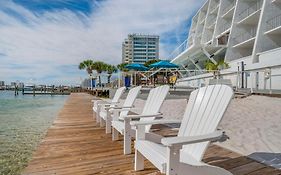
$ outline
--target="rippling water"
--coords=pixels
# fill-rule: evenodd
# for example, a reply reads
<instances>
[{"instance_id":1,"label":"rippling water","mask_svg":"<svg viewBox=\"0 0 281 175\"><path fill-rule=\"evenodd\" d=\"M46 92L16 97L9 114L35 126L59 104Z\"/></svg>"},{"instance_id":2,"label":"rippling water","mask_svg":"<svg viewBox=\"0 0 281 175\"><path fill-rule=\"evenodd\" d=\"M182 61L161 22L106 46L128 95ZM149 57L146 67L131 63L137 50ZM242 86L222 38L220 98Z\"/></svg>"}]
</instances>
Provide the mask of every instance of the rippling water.
<instances>
[{"instance_id":1,"label":"rippling water","mask_svg":"<svg viewBox=\"0 0 281 175\"><path fill-rule=\"evenodd\" d=\"M23 96L21 95L15 97L13 91L0 91L0 174L6 174L4 175L13 174L19 174L22 169L27 165L28 160L30 160L32 153L52 123L57 114L62 107L67 97L68 96L35 96L27 95Z\"/></svg>"}]
</instances>

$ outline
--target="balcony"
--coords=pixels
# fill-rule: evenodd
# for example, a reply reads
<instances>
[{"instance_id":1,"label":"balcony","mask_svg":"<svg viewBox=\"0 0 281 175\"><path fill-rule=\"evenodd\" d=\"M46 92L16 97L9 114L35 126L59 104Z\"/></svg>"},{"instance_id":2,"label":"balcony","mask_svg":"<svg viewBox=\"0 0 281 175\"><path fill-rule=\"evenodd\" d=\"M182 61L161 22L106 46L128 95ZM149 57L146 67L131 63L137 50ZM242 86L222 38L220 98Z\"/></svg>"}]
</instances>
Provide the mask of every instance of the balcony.
<instances>
[{"instance_id":1,"label":"balcony","mask_svg":"<svg viewBox=\"0 0 281 175\"><path fill-rule=\"evenodd\" d=\"M272 0L272 3L279 4L281 4L281 0Z\"/></svg>"},{"instance_id":2,"label":"balcony","mask_svg":"<svg viewBox=\"0 0 281 175\"><path fill-rule=\"evenodd\" d=\"M213 15L212 16L208 18L208 28L212 27L212 25L216 22L217 16Z\"/></svg>"},{"instance_id":3,"label":"balcony","mask_svg":"<svg viewBox=\"0 0 281 175\"><path fill-rule=\"evenodd\" d=\"M219 4L216 4L216 5L210 8L210 14L217 14L219 8Z\"/></svg>"},{"instance_id":4,"label":"balcony","mask_svg":"<svg viewBox=\"0 0 281 175\"><path fill-rule=\"evenodd\" d=\"M221 33L224 33L229 30L231 26L231 22L224 22L219 29L220 34Z\"/></svg>"},{"instance_id":5,"label":"balcony","mask_svg":"<svg viewBox=\"0 0 281 175\"><path fill-rule=\"evenodd\" d=\"M200 23L202 26L205 22L205 17L204 19L200 21Z\"/></svg>"},{"instance_id":6,"label":"balcony","mask_svg":"<svg viewBox=\"0 0 281 175\"><path fill-rule=\"evenodd\" d=\"M264 33L267 34L280 34L281 32L281 14L278 14L280 15L274 17L270 19L266 22L267 26L267 32Z\"/></svg>"},{"instance_id":7,"label":"balcony","mask_svg":"<svg viewBox=\"0 0 281 175\"><path fill-rule=\"evenodd\" d=\"M238 36L234 38L234 46L232 47L237 48L246 48L250 47L254 44L255 36L256 38L257 28L253 28L248 32L241 32Z\"/></svg>"},{"instance_id":8,"label":"balcony","mask_svg":"<svg viewBox=\"0 0 281 175\"><path fill-rule=\"evenodd\" d=\"M260 1L260 0L256 2L257 3L252 4L247 8L242 11L239 15L240 20L242 20L248 17L254 13L261 9L262 3L264 1Z\"/></svg>"},{"instance_id":9,"label":"balcony","mask_svg":"<svg viewBox=\"0 0 281 175\"><path fill-rule=\"evenodd\" d=\"M198 19L199 24L205 23L204 22L206 17L206 13L205 12L201 12L201 14L199 16L199 21Z\"/></svg>"},{"instance_id":10,"label":"balcony","mask_svg":"<svg viewBox=\"0 0 281 175\"><path fill-rule=\"evenodd\" d=\"M212 39L212 35L211 34L207 34L209 35L206 35L205 39L206 43L205 44L211 43Z\"/></svg>"},{"instance_id":11,"label":"balcony","mask_svg":"<svg viewBox=\"0 0 281 175\"><path fill-rule=\"evenodd\" d=\"M222 15L223 13L222 17L226 18L230 16L229 14L231 14L232 17L235 7L235 1L233 1L233 2L229 4L226 8L222 10Z\"/></svg>"}]
</instances>

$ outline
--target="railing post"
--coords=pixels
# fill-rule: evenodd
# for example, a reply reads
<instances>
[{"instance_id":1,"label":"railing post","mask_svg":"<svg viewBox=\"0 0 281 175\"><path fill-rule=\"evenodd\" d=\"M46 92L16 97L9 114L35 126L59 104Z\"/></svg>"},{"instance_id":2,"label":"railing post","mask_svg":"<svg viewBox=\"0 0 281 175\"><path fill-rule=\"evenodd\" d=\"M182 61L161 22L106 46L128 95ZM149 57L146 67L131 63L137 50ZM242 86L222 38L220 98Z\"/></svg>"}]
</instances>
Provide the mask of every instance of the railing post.
<instances>
[{"instance_id":1,"label":"railing post","mask_svg":"<svg viewBox=\"0 0 281 175\"><path fill-rule=\"evenodd\" d=\"M254 72L250 72L251 82L251 86L250 90L251 94L253 93L254 79L254 74L253 76Z\"/></svg>"},{"instance_id":2,"label":"railing post","mask_svg":"<svg viewBox=\"0 0 281 175\"><path fill-rule=\"evenodd\" d=\"M270 67L269 72L269 88L270 92L269 90L270 94L272 94L272 77L271 72L272 74L271 69Z\"/></svg>"}]
</instances>

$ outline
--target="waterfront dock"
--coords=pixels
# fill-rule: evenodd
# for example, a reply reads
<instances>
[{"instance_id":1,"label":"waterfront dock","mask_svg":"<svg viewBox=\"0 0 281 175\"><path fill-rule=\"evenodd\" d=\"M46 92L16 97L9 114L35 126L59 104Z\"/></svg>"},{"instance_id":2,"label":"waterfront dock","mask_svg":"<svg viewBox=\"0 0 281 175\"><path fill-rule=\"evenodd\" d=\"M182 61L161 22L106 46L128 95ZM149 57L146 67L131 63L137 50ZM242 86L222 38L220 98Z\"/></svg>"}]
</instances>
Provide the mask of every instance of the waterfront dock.
<instances>
[{"instance_id":1,"label":"waterfront dock","mask_svg":"<svg viewBox=\"0 0 281 175\"><path fill-rule=\"evenodd\" d=\"M133 171L133 161L134 155L123 155L123 140L112 142L110 134L105 134L105 130L97 125L93 117L91 100L93 96L83 93L75 93L70 95L63 108L58 115L53 124L49 129L44 139L43 139L34 153L32 159L22 173L23 175L42 174L129 174L160 174L154 166L146 160L144 171L137 172ZM230 171L235 175L281 175L281 171L264 165L253 160L247 157L221 147L214 145L210 145L204 158L204 161L210 164L222 167Z\"/></svg>"}]
</instances>

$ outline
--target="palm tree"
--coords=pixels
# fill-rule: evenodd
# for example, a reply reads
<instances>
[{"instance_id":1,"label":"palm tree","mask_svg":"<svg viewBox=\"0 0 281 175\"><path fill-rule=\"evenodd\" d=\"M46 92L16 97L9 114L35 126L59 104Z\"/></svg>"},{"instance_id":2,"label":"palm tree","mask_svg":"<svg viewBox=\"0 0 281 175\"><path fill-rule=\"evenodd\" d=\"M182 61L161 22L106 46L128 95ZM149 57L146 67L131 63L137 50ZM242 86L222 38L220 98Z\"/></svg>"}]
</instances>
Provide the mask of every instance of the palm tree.
<instances>
[{"instance_id":1,"label":"palm tree","mask_svg":"<svg viewBox=\"0 0 281 175\"><path fill-rule=\"evenodd\" d=\"M126 72L130 71L126 68L124 67L129 64L127 63L120 63L122 64L118 64L117 67L120 71Z\"/></svg>"},{"instance_id":2,"label":"palm tree","mask_svg":"<svg viewBox=\"0 0 281 175\"><path fill-rule=\"evenodd\" d=\"M81 62L78 67L80 70L86 69L86 70L89 75L91 75L93 70L92 67L94 62L92 61L94 60L85 60Z\"/></svg>"},{"instance_id":3,"label":"palm tree","mask_svg":"<svg viewBox=\"0 0 281 175\"><path fill-rule=\"evenodd\" d=\"M113 73L117 72L117 70L116 66L112 65L110 65L108 64L106 68L106 69L108 76L108 83L110 83L110 79Z\"/></svg>"},{"instance_id":4,"label":"palm tree","mask_svg":"<svg viewBox=\"0 0 281 175\"><path fill-rule=\"evenodd\" d=\"M205 69L209 72L212 72L214 77L214 79L219 79L220 74L220 70L229 68L229 64L224 61L224 59L220 59L222 60L219 60L216 64L211 61L210 60L206 61L205 65Z\"/></svg>"},{"instance_id":5,"label":"palm tree","mask_svg":"<svg viewBox=\"0 0 281 175\"><path fill-rule=\"evenodd\" d=\"M91 78L91 88L92 90L92 77L91 77L93 72L93 67L92 67L94 62L92 61L94 60L87 59L89 60L85 60L80 63L78 67L80 70L84 70L85 69Z\"/></svg>"},{"instance_id":6,"label":"palm tree","mask_svg":"<svg viewBox=\"0 0 281 175\"><path fill-rule=\"evenodd\" d=\"M101 87L101 79L100 74L104 71L106 71L106 67L108 67L105 65L107 64L101 61L97 61L93 63L92 68L92 69L97 71L99 80L99 84Z\"/></svg>"}]
</instances>

